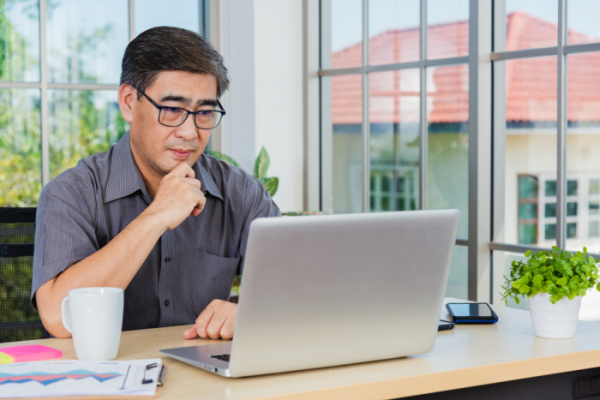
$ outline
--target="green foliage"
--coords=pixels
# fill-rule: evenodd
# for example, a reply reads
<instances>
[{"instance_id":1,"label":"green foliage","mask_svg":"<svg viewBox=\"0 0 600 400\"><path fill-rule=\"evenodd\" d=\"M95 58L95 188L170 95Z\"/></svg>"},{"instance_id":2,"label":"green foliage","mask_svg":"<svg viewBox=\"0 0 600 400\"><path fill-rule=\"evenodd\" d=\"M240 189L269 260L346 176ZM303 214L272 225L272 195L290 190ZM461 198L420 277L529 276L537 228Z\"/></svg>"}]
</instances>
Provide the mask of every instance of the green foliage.
<instances>
[{"instance_id":1,"label":"green foliage","mask_svg":"<svg viewBox=\"0 0 600 400\"><path fill-rule=\"evenodd\" d=\"M328 215L327 213L320 211L290 211L292 212L288 212L282 213L282 215L289 216L301 216L320 215Z\"/></svg>"},{"instance_id":2,"label":"green foliage","mask_svg":"<svg viewBox=\"0 0 600 400\"><path fill-rule=\"evenodd\" d=\"M209 150L205 150L205 153L213 157L217 158L217 159L226 163L233 166L240 168L239 164L233 159L230 157L221 153Z\"/></svg>"},{"instance_id":3,"label":"green foliage","mask_svg":"<svg viewBox=\"0 0 600 400\"><path fill-rule=\"evenodd\" d=\"M551 254L547 251L533 252L529 250L524 254L528 258L525 263L521 261L513 261L510 273L510 278L505 276L506 281L503 287L504 291L502 299L508 304L508 298L513 298L518 305L520 296L529 298L539 293L549 293L552 305L564 297L571 300L578 296L585 296L587 290L595 287L600 292L599 270L596 264L600 261L587 254L587 249L583 247L583 252L571 253L554 246Z\"/></svg>"},{"instance_id":4,"label":"green foliage","mask_svg":"<svg viewBox=\"0 0 600 400\"><path fill-rule=\"evenodd\" d=\"M277 177L273 177L269 178L261 178L259 179L265 188L266 191L273 197L276 192L278 188L279 181Z\"/></svg>"},{"instance_id":5,"label":"green foliage","mask_svg":"<svg viewBox=\"0 0 600 400\"><path fill-rule=\"evenodd\" d=\"M240 292L240 288L242 280L242 275L237 275L235 279L232 287L232 291L237 295L239 296Z\"/></svg>"},{"instance_id":6,"label":"green foliage","mask_svg":"<svg viewBox=\"0 0 600 400\"><path fill-rule=\"evenodd\" d=\"M267 152L263 146L255 162L254 172L254 176L259 179L263 179L266 178L268 168L270 164L270 159Z\"/></svg>"},{"instance_id":7,"label":"green foliage","mask_svg":"<svg viewBox=\"0 0 600 400\"><path fill-rule=\"evenodd\" d=\"M260 180L268 193L273 197L277 191L279 182L278 177L268 177L266 176L270 161L268 154L263 146L255 162L254 177ZM221 153L209 150L205 150L205 153L231 165L240 168L240 165L235 160L228 156Z\"/></svg>"}]
</instances>

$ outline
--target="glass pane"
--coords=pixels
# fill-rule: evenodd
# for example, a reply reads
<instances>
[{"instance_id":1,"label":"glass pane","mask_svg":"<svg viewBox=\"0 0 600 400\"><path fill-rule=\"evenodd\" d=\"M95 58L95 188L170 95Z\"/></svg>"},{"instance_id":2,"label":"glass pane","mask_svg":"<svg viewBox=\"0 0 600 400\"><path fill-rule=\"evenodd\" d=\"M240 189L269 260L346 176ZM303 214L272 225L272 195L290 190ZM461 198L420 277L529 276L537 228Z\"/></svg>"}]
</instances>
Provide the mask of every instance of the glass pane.
<instances>
[{"instance_id":1,"label":"glass pane","mask_svg":"<svg viewBox=\"0 0 600 400\"><path fill-rule=\"evenodd\" d=\"M518 193L519 199L526 199L537 198L538 194L538 178L535 176L519 176L518 181L519 187L519 191Z\"/></svg>"},{"instance_id":2,"label":"glass pane","mask_svg":"<svg viewBox=\"0 0 600 400\"><path fill-rule=\"evenodd\" d=\"M556 224L556 177L557 145L556 134L557 92L556 57L550 57L527 59L506 61L504 67L506 79L506 117L504 174L505 178L504 190L496 195L504 196L504 239L499 239L509 243L533 244L549 248L556 243L554 231L547 227ZM520 213L523 207L535 207L531 205L525 206L522 204L534 204L538 211L536 218Z\"/></svg>"},{"instance_id":3,"label":"glass pane","mask_svg":"<svg viewBox=\"0 0 600 400\"><path fill-rule=\"evenodd\" d=\"M548 197L556 197L556 181L552 180L547 180L545 183L545 196Z\"/></svg>"},{"instance_id":4,"label":"glass pane","mask_svg":"<svg viewBox=\"0 0 600 400\"><path fill-rule=\"evenodd\" d=\"M556 217L557 213L556 203L546 203L545 206L545 217L551 218L549 217Z\"/></svg>"},{"instance_id":5,"label":"glass pane","mask_svg":"<svg viewBox=\"0 0 600 400\"><path fill-rule=\"evenodd\" d=\"M427 208L432 209L456 208L462 211L457 234L458 238L467 238L468 230L468 65L459 65L454 66L427 68L427 76L428 152L427 183L428 190Z\"/></svg>"},{"instance_id":6,"label":"glass pane","mask_svg":"<svg viewBox=\"0 0 600 400\"><path fill-rule=\"evenodd\" d=\"M40 104L40 91L36 89L0 89L0 148L0 207L19 207L36 206L42 189L41 168Z\"/></svg>"},{"instance_id":7,"label":"glass pane","mask_svg":"<svg viewBox=\"0 0 600 400\"><path fill-rule=\"evenodd\" d=\"M577 238L577 223L567 223L567 238Z\"/></svg>"},{"instance_id":8,"label":"glass pane","mask_svg":"<svg viewBox=\"0 0 600 400\"><path fill-rule=\"evenodd\" d=\"M506 50L510 51L535 48L548 47L556 47L558 44L558 5L557 0L506 0L506 16L507 20L506 33Z\"/></svg>"},{"instance_id":9,"label":"glass pane","mask_svg":"<svg viewBox=\"0 0 600 400\"><path fill-rule=\"evenodd\" d=\"M202 14L200 8L201 1L197 0L178 0L175 7L165 6L164 0L135 0L134 8L135 12L135 17L134 26L136 35L156 26L170 26L182 28L190 30L194 32L200 33Z\"/></svg>"},{"instance_id":10,"label":"glass pane","mask_svg":"<svg viewBox=\"0 0 600 400\"><path fill-rule=\"evenodd\" d=\"M450 272L446 291L444 297L450 297L467 300L468 296L468 247L464 246L455 246L452 254Z\"/></svg>"},{"instance_id":11,"label":"glass pane","mask_svg":"<svg viewBox=\"0 0 600 400\"><path fill-rule=\"evenodd\" d=\"M321 69L356 67L362 65L362 30L363 6L361 0L330 0L330 8L323 10L323 15L330 15L331 21L331 32L323 31L321 36L323 41L322 46L322 50ZM322 2L324 8L326 8L328 1Z\"/></svg>"},{"instance_id":12,"label":"glass pane","mask_svg":"<svg viewBox=\"0 0 600 400\"><path fill-rule=\"evenodd\" d=\"M427 17L428 21L427 38L427 59L433 59L448 58L468 55L469 39L469 0L429 0L427 3Z\"/></svg>"},{"instance_id":13,"label":"glass pane","mask_svg":"<svg viewBox=\"0 0 600 400\"><path fill-rule=\"evenodd\" d=\"M0 81L23 81L34 82L40 80L39 29L39 5L37 0L19 1L4 1L0 3L0 51L1 55L0 70Z\"/></svg>"},{"instance_id":14,"label":"glass pane","mask_svg":"<svg viewBox=\"0 0 600 400\"><path fill-rule=\"evenodd\" d=\"M331 117L332 125L332 194L333 212L338 213L362 212L362 161L363 155L362 134L362 75L344 75L331 77L332 92L332 113Z\"/></svg>"},{"instance_id":15,"label":"glass pane","mask_svg":"<svg viewBox=\"0 0 600 400\"><path fill-rule=\"evenodd\" d=\"M537 217L537 203L521 203L523 204L519 204L519 219L536 219Z\"/></svg>"},{"instance_id":16,"label":"glass pane","mask_svg":"<svg viewBox=\"0 0 600 400\"><path fill-rule=\"evenodd\" d=\"M575 196L577 195L578 181L576 180L568 180L567 183L567 195L570 196Z\"/></svg>"},{"instance_id":17,"label":"glass pane","mask_svg":"<svg viewBox=\"0 0 600 400\"><path fill-rule=\"evenodd\" d=\"M546 224L545 227L545 239L549 240L550 239L556 239L556 224Z\"/></svg>"},{"instance_id":18,"label":"glass pane","mask_svg":"<svg viewBox=\"0 0 600 400\"><path fill-rule=\"evenodd\" d=\"M600 15L600 2L597 0L567 0L567 10L568 44L574 44L596 42L600 41L600 26L598 23L598 15Z\"/></svg>"},{"instance_id":19,"label":"glass pane","mask_svg":"<svg viewBox=\"0 0 600 400\"><path fill-rule=\"evenodd\" d=\"M371 211L414 210L419 209L419 69L373 73L369 74L370 102L370 124L371 135L370 139L371 185Z\"/></svg>"},{"instance_id":20,"label":"glass pane","mask_svg":"<svg viewBox=\"0 0 600 400\"><path fill-rule=\"evenodd\" d=\"M128 123L123 120L120 113L117 100L117 91L108 90L104 91L83 91L49 90L49 117L50 133L49 137L50 177L54 178L67 169L75 166L79 160L96 153L107 151L109 147L124 135L129 128Z\"/></svg>"},{"instance_id":21,"label":"glass pane","mask_svg":"<svg viewBox=\"0 0 600 400\"><path fill-rule=\"evenodd\" d=\"M568 239L565 244L569 250L581 250L584 246L595 252L600 248L600 238L593 230L597 225L591 222L599 222L598 206L600 202L600 164L597 159L600 149L600 77L597 72L600 67L600 53L584 53L567 56L567 117L568 121L567 130L567 193L568 197L567 208L567 229Z\"/></svg>"},{"instance_id":22,"label":"glass pane","mask_svg":"<svg viewBox=\"0 0 600 400\"><path fill-rule=\"evenodd\" d=\"M48 7L47 16L47 36L48 74L50 82L59 83L95 83L118 84L120 76L122 56L129 41L128 26L128 2L120 0L108 0L100 2L89 0L65 0Z\"/></svg>"},{"instance_id":23,"label":"glass pane","mask_svg":"<svg viewBox=\"0 0 600 400\"><path fill-rule=\"evenodd\" d=\"M419 60L420 52L420 0L369 0L369 7L369 64L376 65L398 63Z\"/></svg>"}]
</instances>

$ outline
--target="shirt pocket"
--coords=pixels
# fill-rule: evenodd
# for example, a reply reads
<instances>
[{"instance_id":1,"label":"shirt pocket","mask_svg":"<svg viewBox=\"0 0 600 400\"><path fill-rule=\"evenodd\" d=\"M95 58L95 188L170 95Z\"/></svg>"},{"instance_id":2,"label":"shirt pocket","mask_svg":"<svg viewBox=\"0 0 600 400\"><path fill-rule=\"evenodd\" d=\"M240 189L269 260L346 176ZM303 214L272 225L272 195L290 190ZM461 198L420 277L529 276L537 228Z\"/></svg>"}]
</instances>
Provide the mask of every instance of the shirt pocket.
<instances>
[{"instance_id":1,"label":"shirt pocket","mask_svg":"<svg viewBox=\"0 0 600 400\"><path fill-rule=\"evenodd\" d=\"M195 250L196 255L194 271L199 272L192 281L192 299L193 311L196 315L200 314L213 299L228 300L231 290L241 258L230 258L218 256L199 250Z\"/></svg>"}]
</instances>

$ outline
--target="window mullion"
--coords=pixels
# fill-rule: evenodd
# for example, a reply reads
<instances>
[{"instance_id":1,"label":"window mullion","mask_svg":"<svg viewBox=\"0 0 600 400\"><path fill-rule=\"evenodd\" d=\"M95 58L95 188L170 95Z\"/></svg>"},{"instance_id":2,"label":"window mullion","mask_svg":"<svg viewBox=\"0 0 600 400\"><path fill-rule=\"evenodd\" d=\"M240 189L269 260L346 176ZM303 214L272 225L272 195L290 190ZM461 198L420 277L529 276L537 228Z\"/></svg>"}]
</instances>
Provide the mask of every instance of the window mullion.
<instances>
[{"instance_id":1,"label":"window mullion","mask_svg":"<svg viewBox=\"0 0 600 400\"><path fill-rule=\"evenodd\" d=\"M129 41L132 41L135 37L135 0L129 0L128 3L129 25Z\"/></svg>"},{"instance_id":2,"label":"window mullion","mask_svg":"<svg viewBox=\"0 0 600 400\"><path fill-rule=\"evenodd\" d=\"M40 123L41 143L42 177L42 185L44 186L50 181L49 162L49 149L48 96L47 56L46 49L46 19L47 15L46 10L46 0L39 0L40 40L40 91L41 113Z\"/></svg>"},{"instance_id":3,"label":"window mullion","mask_svg":"<svg viewBox=\"0 0 600 400\"><path fill-rule=\"evenodd\" d=\"M423 210L427 208L427 146L428 142L427 133L427 104L426 69L424 65L426 59L427 45L427 0L420 0L420 69L420 112L419 125L420 129L419 136L419 146L420 150L419 163L419 209Z\"/></svg>"},{"instance_id":4,"label":"window mullion","mask_svg":"<svg viewBox=\"0 0 600 400\"><path fill-rule=\"evenodd\" d=\"M363 169L362 190L363 194L362 203L362 212L370 212L370 150L369 146L370 134L369 111L369 74L365 72L362 76L362 86L363 90L362 97L362 146L363 150L362 163ZM362 66L367 67L369 60L369 32L368 28L369 8L369 0L363 0L363 31L362 33L363 43Z\"/></svg>"},{"instance_id":5,"label":"window mullion","mask_svg":"<svg viewBox=\"0 0 600 400\"><path fill-rule=\"evenodd\" d=\"M566 154L566 149L567 145L566 138L566 56L564 55L565 33L566 12L565 0L558 0L558 44L557 67L557 173L557 246L565 249L566 239Z\"/></svg>"}]
</instances>

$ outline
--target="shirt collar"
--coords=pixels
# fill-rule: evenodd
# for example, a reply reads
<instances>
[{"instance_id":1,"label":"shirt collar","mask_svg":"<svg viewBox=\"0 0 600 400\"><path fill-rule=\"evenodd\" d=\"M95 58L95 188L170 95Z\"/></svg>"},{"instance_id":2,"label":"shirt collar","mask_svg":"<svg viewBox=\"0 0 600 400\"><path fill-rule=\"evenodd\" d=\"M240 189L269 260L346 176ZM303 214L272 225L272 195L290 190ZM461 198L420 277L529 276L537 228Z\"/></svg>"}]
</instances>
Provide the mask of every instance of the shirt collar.
<instances>
[{"instance_id":1,"label":"shirt collar","mask_svg":"<svg viewBox=\"0 0 600 400\"><path fill-rule=\"evenodd\" d=\"M113 147L109 160L110 167L107 172L109 174L104 197L104 204L129 195L139 190L143 192L145 196L149 196L146 190L145 184L131 152L130 141L130 135L128 131Z\"/></svg>"},{"instance_id":2,"label":"shirt collar","mask_svg":"<svg viewBox=\"0 0 600 400\"><path fill-rule=\"evenodd\" d=\"M218 198L224 201L224 198L214 180L212 176L201 162L205 157L204 152L196 162L193 167L196 174L196 178L201 182L201 189L205 196L207 191L213 196Z\"/></svg>"},{"instance_id":3,"label":"shirt collar","mask_svg":"<svg viewBox=\"0 0 600 400\"><path fill-rule=\"evenodd\" d=\"M128 131L113 147L109 162L108 179L105 191L104 200L104 204L120 198L125 197L141 189L144 196L151 200L140 172L135 162L131 152L130 141L130 135ZM207 192L216 197L225 201L212 176L200 162L204 155L203 153L193 166L197 178L201 183L201 190L205 196Z\"/></svg>"}]
</instances>

